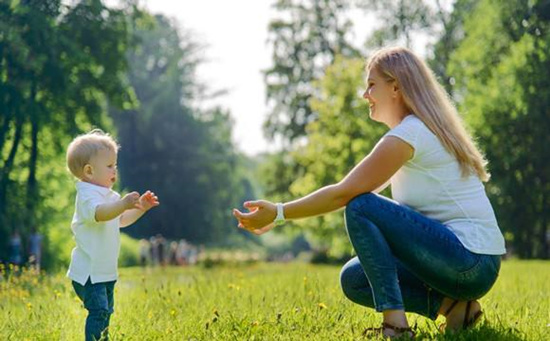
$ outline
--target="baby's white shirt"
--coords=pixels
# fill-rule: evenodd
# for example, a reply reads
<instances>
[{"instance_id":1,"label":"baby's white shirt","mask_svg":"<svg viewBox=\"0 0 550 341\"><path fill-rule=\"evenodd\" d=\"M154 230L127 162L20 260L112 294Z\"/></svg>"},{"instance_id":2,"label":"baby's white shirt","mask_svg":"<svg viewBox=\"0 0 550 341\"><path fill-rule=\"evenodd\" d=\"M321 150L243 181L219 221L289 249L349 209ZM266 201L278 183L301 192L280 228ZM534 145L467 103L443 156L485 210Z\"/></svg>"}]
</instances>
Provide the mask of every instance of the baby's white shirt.
<instances>
[{"instance_id":1,"label":"baby's white shirt","mask_svg":"<svg viewBox=\"0 0 550 341\"><path fill-rule=\"evenodd\" d=\"M72 250L71 261L67 276L83 286L90 277L92 283L115 281L118 277L117 265L120 246L120 216L108 221L98 223L95 219L95 213L98 205L114 202L120 199L120 195L111 189L85 182L79 181L76 185L77 192L76 196L75 209L71 226L77 246Z\"/></svg>"}]
</instances>

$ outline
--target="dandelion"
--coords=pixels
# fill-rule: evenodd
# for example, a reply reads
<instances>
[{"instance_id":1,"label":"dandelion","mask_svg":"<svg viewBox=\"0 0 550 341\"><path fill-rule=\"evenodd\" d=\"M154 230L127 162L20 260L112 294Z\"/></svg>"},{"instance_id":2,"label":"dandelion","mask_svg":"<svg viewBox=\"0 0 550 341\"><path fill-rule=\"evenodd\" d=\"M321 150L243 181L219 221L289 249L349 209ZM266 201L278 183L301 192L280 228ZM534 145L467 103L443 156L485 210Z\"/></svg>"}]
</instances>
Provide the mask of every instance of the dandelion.
<instances>
[{"instance_id":1,"label":"dandelion","mask_svg":"<svg viewBox=\"0 0 550 341\"><path fill-rule=\"evenodd\" d=\"M259 325L259 322L257 321L253 321L252 324L253 328L254 327Z\"/></svg>"},{"instance_id":2,"label":"dandelion","mask_svg":"<svg viewBox=\"0 0 550 341\"><path fill-rule=\"evenodd\" d=\"M176 312L173 308L170 312L171 317L172 316L175 316L176 314Z\"/></svg>"},{"instance_id":3,"label":"dandelion","mask_svg":"<svg viewBox=\"0 0 550 341\"><path fill-rule=\"evenodd\" d=\"M32 307L32 303L28 302L27 304L27 308L30 310L31 310L33 306Z\"/></svg>"},{"instance_id":4,"label":"dandelion","mask_svg":"<svg viewBox=\"0 0 550 341\"><path fill-rule=\"evenodd\" d=\"M322 303L318 303L319 310L320 309L327 309L327 308L326 304Z\"/></svg>"},{"instance_id":5,"label":"dandelion","mask_svg":"<svg viewBox=\"0 0 550 341\"><path fill-rule=\"evenodd\" d=\"M240 287L238 285L231 283L229 285L228 283L228 288L231 289L233 289L239 291L240 289Z\"/></svg>"}]
</instances>

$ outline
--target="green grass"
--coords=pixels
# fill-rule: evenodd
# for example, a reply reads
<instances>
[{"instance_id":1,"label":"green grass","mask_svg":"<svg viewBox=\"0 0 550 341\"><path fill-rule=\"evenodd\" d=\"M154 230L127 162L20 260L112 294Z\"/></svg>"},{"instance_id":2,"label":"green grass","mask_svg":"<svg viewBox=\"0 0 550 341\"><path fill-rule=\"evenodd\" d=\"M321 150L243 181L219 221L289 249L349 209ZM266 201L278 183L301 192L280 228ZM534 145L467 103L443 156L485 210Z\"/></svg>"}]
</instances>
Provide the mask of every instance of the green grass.
<instances>
[{"instance_id":1,"label":"green grass","mask_svg":"<svg viewBox=\"0 0 550 341\"><path fill-rule=\"evenodd\" d=\"M172 268L148 270L137 268L122 269L115 296L115 310L111 324L111 340L366 340L361 334L366 327L380 325L381 315L352 303L343 296L338 283L339 267L315 266L303 264L257 264L232 268ZM485 313L485 319L472 330L453 335L441 335L436 331L439 324L413 314L409 315L409 322L418 324L419 339L458 340L550 340L550 262L534 261L509 261L503 263L500 277L492 291L481 300ZM86 312L73 292L68 279L62 274L54 276L39 276L26 273L18 277L3 278L0 283L0 340L83 340L83 329Z\"/></svg>"}]
</instances>

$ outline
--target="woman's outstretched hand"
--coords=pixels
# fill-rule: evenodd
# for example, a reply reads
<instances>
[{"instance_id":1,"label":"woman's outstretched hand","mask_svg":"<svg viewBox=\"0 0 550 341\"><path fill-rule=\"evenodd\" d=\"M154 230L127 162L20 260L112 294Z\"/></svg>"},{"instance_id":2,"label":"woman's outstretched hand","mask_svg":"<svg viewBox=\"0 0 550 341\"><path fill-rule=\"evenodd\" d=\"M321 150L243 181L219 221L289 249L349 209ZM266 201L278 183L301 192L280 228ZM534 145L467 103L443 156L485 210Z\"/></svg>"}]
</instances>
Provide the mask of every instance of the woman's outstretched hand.
<instances>
[{"instance_id":1,"label":"woman's outstretched hand","mask_svg":"<svg viewBox=\"0 0 550 341\"><path fill-rule=\"evenodd\" d=\"M255 201L246 201L243 205L249 212L242 212L237 209L233 209L233 214L239 222L238 227L245 229L257 235L260 235L270 230L275 226L273 222L276 216L277 208L276 210L276 205L268 201L262 200Z\"/></svg>"}]
</instances>

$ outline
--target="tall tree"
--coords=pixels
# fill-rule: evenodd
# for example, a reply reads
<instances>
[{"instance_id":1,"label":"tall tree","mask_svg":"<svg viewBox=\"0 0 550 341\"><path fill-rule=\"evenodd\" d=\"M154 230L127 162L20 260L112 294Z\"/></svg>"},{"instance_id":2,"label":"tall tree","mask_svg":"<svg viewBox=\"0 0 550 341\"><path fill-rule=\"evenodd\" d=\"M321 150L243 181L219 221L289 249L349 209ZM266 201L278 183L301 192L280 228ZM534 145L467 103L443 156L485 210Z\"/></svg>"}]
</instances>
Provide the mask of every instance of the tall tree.
<instances>
[{"instance_id":1,"label":"tall tree","mask_svg":"<svg viewBox=\"0 0 550 341\"><path fill-rule=\"evenodd\" d=\"M332 64L336 55L357 56L358 52L350 42L351 22L345 17L350 7L350 2L343 0L278 0L274 6L280 16L269 23L269 38L273 48L273 66L264 72L267 89L267 96L270 112L264 124L264 130L267 136L282 142L284 151L267 159L268 166L262 167L261 173L266 195L283 200L291 199L289 188L295 179L300 177L305 171L300 163L296 162L290 152L300 147L306 135L306 126L317 118L318 114L311 106L311 100L316 93L312 82L324 76L325 68Z\"/></svg>"},{"instance_id":2,"label":"tall tree","mask_svg":"<svg viewBox=\"0 0 550 341\"><path fill-rule=\"evenodd\" d=\"M321 77L326 67L331 64L337 54L351 56L358 54L349 41L349 35L351 23L342 16L349 7L348 1L340 0L278 0L273 7L279 12L281 17L271 21L269 25L269 38L273 46L273 66L265 71L265 79L267 86L267 98L271 108L268 118L264 125L267 135L272 138L276 136L280 136L284 144L288 145L297 138L305 135L305 126L317 116L311 108L310 100L314 91L311 82Z\"/></svg>"},{"instance_id":3,"label":"tall tree","mask_svg":"<svg viewBox=\"0 0 550 341\"><path fill-rule=\"evenodd\" d=\"M122 147L119 158L122 186L129 189L142 191L150 189L159 195L162 204L153 212L139 221L128 233L142 237L160 233L169 238L185 238L194 242L220 242L227 239L235 231L229 207L237 205L242 196L238 171L238 158L231 140L232 122L228 113L218 107L207 111L199 111L191 105L197 93L202 87L195 78L195 69L200 60L199 56L200 46L183 30L179 30L176 24L165 17L159 16L144 18L141 23L137 23L135 31L139 40L137 48L129 53L128 58L130 66L129 78L140 102L140 107L129 111L111 110Z\"/></svg>"},{"instance_id":4,"label":"tall tree","mask_svg":"<svg viewBox=\"0 0 550 341\"><path fill-rule=\"evenodd\" d=\"M25 235L31 227L39 222L37 217L41 217L40 225L47 225L50 214L43 205L49 179L43 168L46 163L41 154L50 153L53 149L55 156L63 155L66 141L77 132L95 125L105 125L103 108L106 98L119 105L132 105L132 93L124 82L123 73L126 65L125 54L128 43L127 19L121 11L109 9L98 0L81 1L72 6L64 6L60 0L1 1L0 4L0 185L0 259L5 257L7 234L18 227ZM39 184L45 184L44 190L40 188Z\"/></svg>"},{"instance_id":5,"label":"tall tree","mask_svg":"<svg viewBox=\"0 0 550 341\"><path fill-rule=\"evenodd\" d=\"M520 2L502 2L494 0L482 0L464 26L466 36L451 57L449 72L457 81L455 90L462 110L475 131L490 161L490 170L493 176L488 188L496 208L501 226L505 231L509 244L522 257L529 258L533 257L548 258L549 254L550 188L550 164L545 147L550 144L547 128L550 124L550 33L550 4L546 1Z\"/></svg>"},{"instance_id":6,"label":"tall tree","mask_svg":"<svg viewBox=\"0 0 550 341\"><path fill-rule=\"evenodd\" d=\"M464 38L464 22L474 9L479 0L455 0L450 10L443 6L440 1L436 1L436 5L435 14L441 30L439 37L431 49L429 59L429 64L432 69L448 92L452 94L455 79L448 74L448 66L451 55L457 48L460 43Z\"/></svg>"},{"instance_id":7,"label":"tall tree","mask_svg":"<svg viewBox=\"0 0 550 341\"><path fill-rule=\"evenodd\" d=\"M375 29L366 42L367 47L372 48L378 48L391 43L402 42L406 47L411 47L412 41L412 36L432 28L435 23L434 8L424 0L360 0L358 3L359 7L369 12L376 12L378 20L382 27ZM439 10L439 14L444 14L444 11L439 0L437 0L436 4Z\"/></svg>"}]
</instances>

